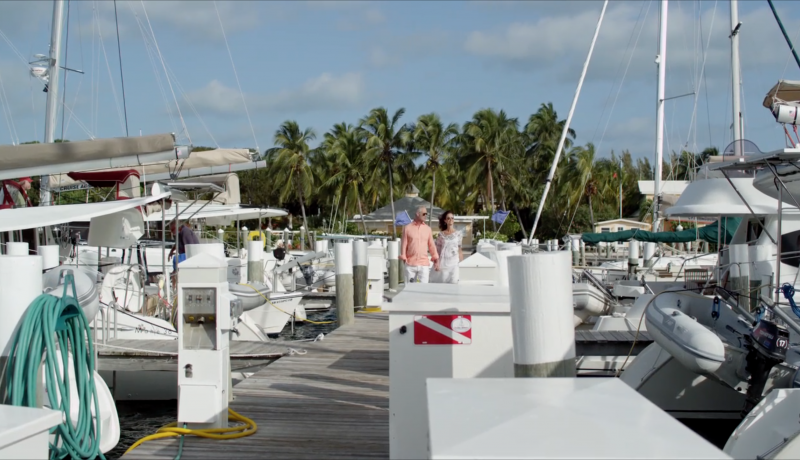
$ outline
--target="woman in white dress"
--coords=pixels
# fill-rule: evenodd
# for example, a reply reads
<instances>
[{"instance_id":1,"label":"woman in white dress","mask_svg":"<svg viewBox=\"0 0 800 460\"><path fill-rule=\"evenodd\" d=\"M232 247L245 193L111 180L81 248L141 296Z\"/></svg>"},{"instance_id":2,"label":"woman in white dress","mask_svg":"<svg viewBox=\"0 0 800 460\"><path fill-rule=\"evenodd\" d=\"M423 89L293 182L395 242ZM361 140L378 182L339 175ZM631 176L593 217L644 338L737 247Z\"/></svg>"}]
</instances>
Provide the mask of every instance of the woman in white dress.
<instances>
[{"instance_id":1,"label":"woman in white dress","mask_svg":"<svg viewBox=\"0 0 800 460\"><path fill-rule=\"evenodd\" d=\"M462 243L463 236L461 232L455 229L454 222L454 214L449 211L445 211L439 218L439 224L440 232L435 241L435 245L440 258L434 265L434 271L431 275L430 280L433 283L443 283L456 284L459 280L459 269L458 264L463 260Z\"/></svg>"}]
</instances>

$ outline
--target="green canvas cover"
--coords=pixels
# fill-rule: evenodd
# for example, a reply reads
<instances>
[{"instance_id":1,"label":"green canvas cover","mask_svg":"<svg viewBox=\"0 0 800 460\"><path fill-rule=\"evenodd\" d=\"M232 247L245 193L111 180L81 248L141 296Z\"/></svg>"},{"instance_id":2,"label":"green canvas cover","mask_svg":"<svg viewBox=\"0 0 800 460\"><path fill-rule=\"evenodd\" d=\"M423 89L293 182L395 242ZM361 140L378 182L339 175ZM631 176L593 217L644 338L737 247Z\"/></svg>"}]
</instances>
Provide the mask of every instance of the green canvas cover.
<instances>
[{"instance_id":1,"label":"green canvas cover","mask_svg":"<svg viewBox=\"0 0 800 460\"><path fill-rule=\"evenodd\" d=\"M587 244L596 244L600 242L614 242L634 240L647 242L668 243L673 243L692 242L698 240L703 240L715 244L717 243L719 229L717 220L714 223L694 229L689 229L678 232L650 232L642 230L628 230L619 232L599 233L586 233L582 234L582 240ZM722 219L722 226L721 231L725 244L729 244L733 236L741 221L741 217L727 217Z\"/></svg>"}]
</instances>

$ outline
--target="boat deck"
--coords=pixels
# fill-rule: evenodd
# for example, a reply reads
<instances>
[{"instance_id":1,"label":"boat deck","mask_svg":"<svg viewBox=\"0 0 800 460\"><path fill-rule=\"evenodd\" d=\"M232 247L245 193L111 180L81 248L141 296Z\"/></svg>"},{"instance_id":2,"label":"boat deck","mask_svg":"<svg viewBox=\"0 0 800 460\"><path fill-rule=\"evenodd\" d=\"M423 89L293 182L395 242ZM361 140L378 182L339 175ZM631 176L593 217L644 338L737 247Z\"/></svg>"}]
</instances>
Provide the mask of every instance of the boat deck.
<instances>
[{"instance_id":1,"label":"boat deck","mask_svg":"<svg viewBox=\"0 0 800 460\"><path fill-rule=\"evenodd\" d=\"M248 437L226 441L186 437L182 458L198 460L236 457L240 460L288 458L297 459L320 459L389 458L389 356L388 313L356 314L355 324L337 329L320 342L294 345L299 349L305 349L307 354L286 356L234 386L232 409L256 422L259 431ZM177 437L146 442L123 457L126 459L173 459L179 451Z\"/></svg>"}]
</instances>

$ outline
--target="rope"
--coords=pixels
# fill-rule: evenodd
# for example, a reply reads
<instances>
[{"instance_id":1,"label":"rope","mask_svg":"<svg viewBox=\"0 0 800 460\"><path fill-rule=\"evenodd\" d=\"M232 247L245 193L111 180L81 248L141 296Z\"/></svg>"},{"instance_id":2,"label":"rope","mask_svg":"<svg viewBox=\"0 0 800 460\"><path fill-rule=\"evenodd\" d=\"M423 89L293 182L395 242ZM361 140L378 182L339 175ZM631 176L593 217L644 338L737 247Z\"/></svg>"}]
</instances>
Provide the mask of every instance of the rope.
<instances>
[{"instance_id":1,"label":"rope","mask_svg":"<svg viewBox=\"0 0 800 460\"><path fill-rule=\"evenodd\" d=\"M256 149L260 154L260 148L255 133L254 129L247 106L245 97L242 89L229 45L227 39L221 17L218 10L216 1L213 2L215 10L221 29L223 37L226 47L232 66L237 85L241 95L245 111L255 143Z\"/></svg>"},{"instance_id":2,"label":"rope","mask_svg":"<svg viewBox=\"0 0 800 460\"><path fill-rule=\"evenodd\" d=\"M113 77L110 69L110 65L105 47L101 29L99 26L97 30L98 33L100 48L104 57L109 78L110 81L113 81ZM124 129L124 121L115 86L110 84L120 123L122 128ZM98 78L98 85L97 89L99 93L99 75ZM95 11L98 20L99 22L99 14ZM99 57L98 55L98 72L99 70ZM98 95L97 103L99 104L99 94Z\"/></svg>"},{"instance_id":3,"label":"rope","mask_svg":"<svg viewBox=\"0 0 800 460\"><path fill-rule=\"evenodd\" d=\"M191 138L179 105L170 79L164 61L163 57L154 34L150 20L143 0L140 1L148 26L150 30L157 53L165 74L167 78L167 82L173 97L182 126L190 144L192 143Z\"/></svg>"},{"instance_id":4,"label":"rope","mask_svg":"<svg viewBox=\"0 0 800 460\"><path fill-rule=\"evenodd\" d=\"M105 458L99 448L101 419L98 394L95 385L95 354L87 320L78 302L73 274L68 273L65 278L64 292L61 298L48 294L39 295L30 305L13 340L6 370L9 402L14 406L38 407L37 396L40 379L38 372L44 356L44 374L50 407L63 413L64 421L52 430L56 436L50 446L50 460L68 458L76 459ZM72 421L70 385L77 385L78 402L78 419ZM69 373L70 365L74 370L76 382L70 382ZM66 293L69 288L72 292L71 297ZM97 415L93 421L92 410ZM70 363L70 349L73 355Z\"/></svg>"},{"instance_id":5,"label":"rope","mask_svg":"<svg viewBox=\"0 0 800 460\"><path fill-rule=\"evenodd\" d=\"M796 304L793 298L795 291L793 286L789 283L785 283L781 288L781 290L784 296L788 301L794 314L800 318L800 309Z\"/></svg>"},{"instance_id":6,"label":"rope","mask_svg":"<svg viewBox=\"0 0 800 460\"><path fill-rule=\"evenodd\" d=\"M177 421L158 429L156 433L142 438L137 441L127 449L126 454L145 442L163 438L183 436L187 435L219 440L236 439L252 435L257 431L257 426L254 421L233 411L232 409L228 408L228 420L242 422L245 424L233 427L212 429L190 429L177 427ZM177 459L182 452L180 445Z\"/></svg>"},{"instance_id":7,"label":"rope","mask_svg":"<svg viewBox=\"0 0 800 460\"><path fill-rule=\"evenodd\" d=\"M119 33L119 26L117 12L117 2L118 1L114 0L114 5L115 21L118 51L120 72L121 86L123 104L123 108L125 121L125 127L126 137L130 136L129 135L128 126L128 122L125 93L123 68L122 61L120 40Z\"/></svg>"}]
</instances>

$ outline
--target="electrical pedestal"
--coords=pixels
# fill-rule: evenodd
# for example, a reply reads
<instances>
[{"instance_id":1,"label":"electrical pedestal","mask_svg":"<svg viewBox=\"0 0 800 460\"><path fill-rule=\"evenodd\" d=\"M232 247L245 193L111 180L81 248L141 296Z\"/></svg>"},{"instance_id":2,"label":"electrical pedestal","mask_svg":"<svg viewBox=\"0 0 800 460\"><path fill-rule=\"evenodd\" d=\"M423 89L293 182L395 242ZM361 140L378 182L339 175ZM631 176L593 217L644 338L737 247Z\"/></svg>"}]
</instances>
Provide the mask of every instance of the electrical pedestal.
<instances>
[{"instance_id":1,"label":"electrical pedestal","mask_svg":"<svg viewBox=\"0 0 800 460\"><path fill-rule=\"evenodd\" d=\"M178 284L178 426L186 424L189 429L226 428L228 420L228 404L231 391L229 342L233 322L241 313L241 302L228 292L227 262L211 254L201 253L179 263Z\"/></svg>"}]
</instances>

